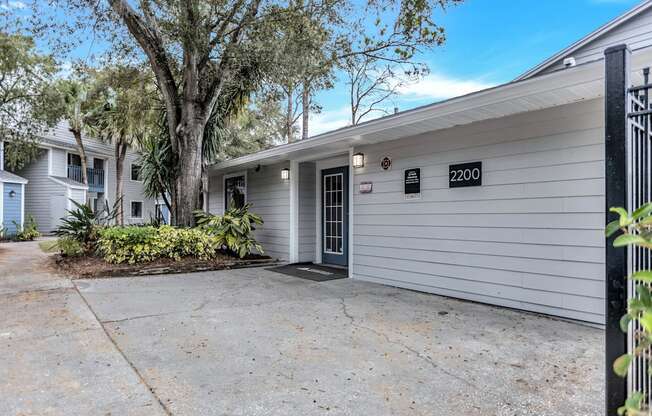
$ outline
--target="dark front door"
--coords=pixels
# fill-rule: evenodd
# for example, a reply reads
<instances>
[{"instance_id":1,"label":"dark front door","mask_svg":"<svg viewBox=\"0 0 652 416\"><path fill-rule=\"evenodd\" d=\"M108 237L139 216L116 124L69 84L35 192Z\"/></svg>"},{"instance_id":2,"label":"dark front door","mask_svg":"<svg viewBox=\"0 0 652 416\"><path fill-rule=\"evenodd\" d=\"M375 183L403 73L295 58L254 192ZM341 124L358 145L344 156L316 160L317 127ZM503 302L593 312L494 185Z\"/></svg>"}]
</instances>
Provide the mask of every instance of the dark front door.
<instances>
[{"instance_id":1,"label":"dark front door","mask_svg":"<svg viewBox=\"0 0 652 416\"><path fill-rule=\"evenodd\" d=\"M348 166L322 170L322 263L344 266L348 266L348 216L349 212L348 189Z\"/></svg>"}]
</instances>

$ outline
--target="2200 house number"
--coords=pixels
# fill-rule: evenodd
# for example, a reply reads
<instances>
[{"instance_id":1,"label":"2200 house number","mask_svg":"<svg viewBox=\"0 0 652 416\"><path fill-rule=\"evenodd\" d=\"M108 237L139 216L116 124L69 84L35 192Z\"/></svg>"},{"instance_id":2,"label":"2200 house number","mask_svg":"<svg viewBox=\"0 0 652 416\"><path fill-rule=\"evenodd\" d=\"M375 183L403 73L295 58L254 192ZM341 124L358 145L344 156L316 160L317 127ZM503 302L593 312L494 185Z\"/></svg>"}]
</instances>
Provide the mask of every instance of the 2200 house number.
<instances>
[{"instance_id":1,"label":"2200 house number","mask_svg":"<svg viewBox=\"0 0 652 416\"><path fill-rule=\"evenodd\" d=\"M480 179L481 172L479 168L472 168L474 169L455 170L451 172L451 179L450 177L451 182L460 181L468 181L472 179L476 180Z\"/></svg>"},{"instance_id":2,"label":"2200 house number","mask_svg":"<svg viewBox=\"0 0 652 416\"><path fill-rule=\"evenodd\" d=\"M458 187L480 186L482 183L482 162L472 162L468 163L452 165L449 165L449 187L453 188Z\"/></svg>"}]
</instances>

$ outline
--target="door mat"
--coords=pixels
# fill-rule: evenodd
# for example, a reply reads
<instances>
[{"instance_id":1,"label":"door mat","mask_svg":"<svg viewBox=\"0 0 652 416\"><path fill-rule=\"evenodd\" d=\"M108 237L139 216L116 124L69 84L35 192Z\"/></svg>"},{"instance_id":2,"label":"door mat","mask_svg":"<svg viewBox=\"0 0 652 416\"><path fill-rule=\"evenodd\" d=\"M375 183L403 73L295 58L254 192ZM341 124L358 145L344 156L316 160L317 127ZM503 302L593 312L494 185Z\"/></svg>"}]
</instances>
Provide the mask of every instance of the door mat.
<instances>
[{"instance_id":1,"label":"door mat","mask_svg":"<svg viewBox=\"0 0 652 416\"><path fill-rule=\"evenodd\" d=\"M267 269L273 271L283 274L303 279L320 282L346 278L348 277L348 273L347 269L335 268L321 265L317 265L310 263L303 263L299 264L292 264Z\"/></svg>"}]
</instances>

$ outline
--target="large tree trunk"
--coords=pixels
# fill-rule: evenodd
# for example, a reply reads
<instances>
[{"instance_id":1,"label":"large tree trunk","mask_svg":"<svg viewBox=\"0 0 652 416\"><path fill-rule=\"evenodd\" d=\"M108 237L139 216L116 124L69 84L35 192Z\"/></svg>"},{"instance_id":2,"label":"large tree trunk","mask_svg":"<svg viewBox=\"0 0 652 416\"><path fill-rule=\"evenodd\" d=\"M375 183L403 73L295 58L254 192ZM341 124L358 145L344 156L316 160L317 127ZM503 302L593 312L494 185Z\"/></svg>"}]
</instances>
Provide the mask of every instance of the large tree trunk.
<instances>
[{"instance_id":1,"label":"large tree trunk","mask_svg":"<svg viewBox=\"0 0 652 416\"><path fill-rule=\"evenodd\" d=\"M194 211L202 208L200 202L200 194L202 186L202 142L205 125L201 119L193 118L184 118L181 125L177 129L177 135L176 140L179 145L178 160L178 173L176 179L175 194L174 199L176 203L175 211L175 225L191 227L195 225Z\"/></svg>"},{"instance_id":2,"label":"large tree trunk","mask_svg":"<svg viewBox=\"0 0 652 416\"><path fill-rule=\"evenodd\" d=\"M76 141L78 151L79 151L81 162L81 168L82 182L86 185L88 185L87 168L88 164L87 161L87 157L82 139L81 132L75 129L70 129Z\"/></svg>"},{"instance_id":3,"label":"large tree trunk","mask_svg":"<svg viewBox=\"0 0 652 416\"><path fill-rule=\"evenodd\" d=\"M124 167L124 162L126 154L127 145L118 140L115 145L116 173L116 191L115 196L117 204L117 223L122 226L124 223L124 203L123 180L122 182Z\"/></svg>"},{"instance_id":4,"label":"large tree trunk","mask_svg":"<svg viewBox=\"0 0 652 416\"><path fill-rule=\"evenodd\" d=\"M305 78L303 82L302 99L302 139L307 139L309 136L309 125L310 103L310 90L309 81Z\"/></svg>"}]
</instances>

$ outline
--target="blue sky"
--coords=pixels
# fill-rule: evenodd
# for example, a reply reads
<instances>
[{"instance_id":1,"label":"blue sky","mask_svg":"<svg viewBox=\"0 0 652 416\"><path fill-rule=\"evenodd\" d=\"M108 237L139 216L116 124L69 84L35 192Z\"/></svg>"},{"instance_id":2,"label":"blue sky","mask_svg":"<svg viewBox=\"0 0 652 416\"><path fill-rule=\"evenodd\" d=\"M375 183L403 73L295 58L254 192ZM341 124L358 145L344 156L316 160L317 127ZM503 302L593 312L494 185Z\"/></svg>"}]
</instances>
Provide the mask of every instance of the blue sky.
<instances>
[{"instance_id":1,"label":"blue sky","mask_svg":"<svg viewBox=\"0 0 652 416\"><path fill-rule=\"evenodd\" d=\"M640 0L468 0L461 5L451 8L437 20L447 29L447 43L442 47L423 55L422 59L430 66L431 76L405 90L389 107L397 106L403 110L509 81L545 59L636 5ZM336 88L318 95L317 100L323 107L322 113L312 117L311 135L346 125L349 121L345 88Z\"/></svg>"}]
</instances>

